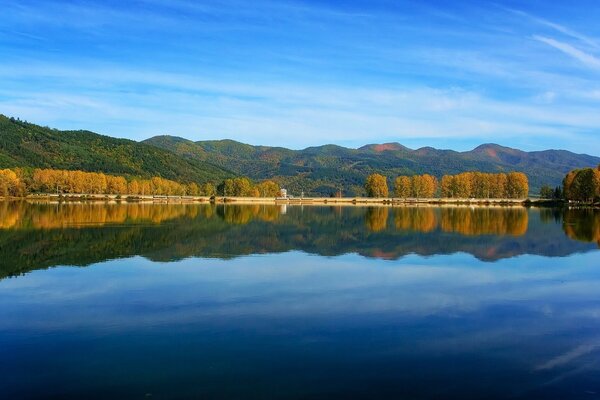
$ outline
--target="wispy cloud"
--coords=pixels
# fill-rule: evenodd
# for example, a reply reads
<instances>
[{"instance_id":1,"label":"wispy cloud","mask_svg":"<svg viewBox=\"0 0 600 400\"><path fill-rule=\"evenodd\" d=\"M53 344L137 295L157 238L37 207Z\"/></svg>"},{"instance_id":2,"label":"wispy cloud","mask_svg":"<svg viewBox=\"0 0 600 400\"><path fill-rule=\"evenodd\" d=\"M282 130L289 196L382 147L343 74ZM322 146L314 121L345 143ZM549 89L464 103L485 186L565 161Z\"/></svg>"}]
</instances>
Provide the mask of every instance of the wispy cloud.
<instances>
[{"instance_id":1,"label":"wispy cloud","mask_svg":"<svg viewBox=\"0 0 600 400\"><path fill-rule=\"evenodd\" d=\"M577 48L570 44L546 37L537 35L534 35L533 38L554 48L559 50L584 64L589 67L596 69L600 69L600 59L591 54L585 52Z\"/></svg>"},{"instance_id":2,"label":"wispy cloud","mask_svg":"<svg viewBox=\"0 0 600 400\"><path fill-rule=\"evenodd\" d=\"M139 2L103 2L99 0L42 2L23 0L6 4L6 17L0 20L0 112L58 128L87 128L111 135L138 139L166 132L195 139L228 137L246 142L303 147L329 141L356 147L366 142L403 141L412 146L437 145L462 150L489 141L530 149L566 147L579 152L600 152L598 105L600 88L595 72L600 68L593 33L593 27L566 18L559 23L534 16L532 8L511 13L461 2L441 6L403 1L358 2L342 6L336 3L260 0L250 3L237 0L203 4L185 0L143 0ZM556 10L542 10L543 15L562 15ZM589 68L592 72L573 64L571 57ZM556 50L570 57L555 57Z\"/></svg>"},{"instance_id":3,"label":"wispy cloud","mask_svg":"<svg viewBox=\"0 0 600 400\"><path fill-rule=\"evenodd\" d=\"M538 17L520 10L513 9L509 8L504 8L507 10L515 14L526 17L531 20L536 22L541 25L549 27L565 35L578 40L596 49L600 48L599 42L595 39L583 34L563 25L553 22L543 18Z\"/></svg>"}]
</instances>

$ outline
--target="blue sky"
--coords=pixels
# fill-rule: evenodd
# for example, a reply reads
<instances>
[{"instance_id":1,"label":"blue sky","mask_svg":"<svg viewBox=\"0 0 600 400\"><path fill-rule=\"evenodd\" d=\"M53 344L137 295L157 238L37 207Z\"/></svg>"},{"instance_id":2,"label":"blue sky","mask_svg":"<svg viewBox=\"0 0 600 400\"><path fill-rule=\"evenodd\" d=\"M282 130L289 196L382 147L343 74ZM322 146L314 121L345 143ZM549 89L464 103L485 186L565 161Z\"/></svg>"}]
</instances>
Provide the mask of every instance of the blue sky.
<instances>
[{"instance_id":1,"label":"blue sky","mask_svg":"<svg viewBox=\"0 0 600 400\"><path fill-rule=\"evenodd\" d=\"M136 1L40 1L0 0L0 113L61 129L88 129L108 135L140 140L159 134L171 134L195 140L229 138L253 144L279 145L294 148L330 143L354 147L369 143L396 141L414 148L425 146L466 150L487 141L530 150L561 148L600 156L600 4L596 1L469 1L212 1L158 0Z\"/></svg>"}]
</instances>

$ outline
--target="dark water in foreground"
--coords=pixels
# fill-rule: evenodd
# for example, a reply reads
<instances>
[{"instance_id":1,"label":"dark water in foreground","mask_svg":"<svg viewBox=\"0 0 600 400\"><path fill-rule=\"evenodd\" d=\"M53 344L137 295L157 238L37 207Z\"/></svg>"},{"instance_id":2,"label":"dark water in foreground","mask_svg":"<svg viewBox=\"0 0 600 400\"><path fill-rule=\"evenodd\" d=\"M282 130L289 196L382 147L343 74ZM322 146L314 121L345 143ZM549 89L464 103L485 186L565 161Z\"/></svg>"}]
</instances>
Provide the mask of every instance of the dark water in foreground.
<instances>
[{"instance_id":1,"label":"dark water in foreground","mask_svg":"<svg viewBox=\"0 0 600 400\"><path fill-rule=\"evenodd\" d=\"M546 210L465 208L375 208L173 205L39 205L0 202L0 398L139 399L205 398L248 399L282 398L505 399L600 399L600 213L588 210Z\"/></svg>"}]
</instances>

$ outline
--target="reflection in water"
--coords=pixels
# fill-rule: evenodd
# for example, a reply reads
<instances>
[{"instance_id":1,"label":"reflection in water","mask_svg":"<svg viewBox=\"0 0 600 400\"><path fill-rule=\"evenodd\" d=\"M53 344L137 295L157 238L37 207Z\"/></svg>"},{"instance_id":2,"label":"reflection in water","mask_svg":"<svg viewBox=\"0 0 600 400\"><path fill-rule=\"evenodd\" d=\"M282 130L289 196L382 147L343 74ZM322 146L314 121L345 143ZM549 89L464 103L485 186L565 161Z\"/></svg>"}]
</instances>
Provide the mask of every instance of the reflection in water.
<instances>
[{"instance_id":1,"label":"reflection in water","mask_svg":"<svg viewBox=\"0 0 600 400\"><path fill-rule=\"evenodd\" d=\"M127 203L116 204L78 203L51 204L47 203L4 202L0 204L0 277L18 274L34 269L64 264L85 265L107 259L141 255L155 260L170 261L193 256L227 258L248 254L275 253L296 250L323 255L336 255L355 253L368 257L396 259L411 253L426 255L466 252L478 258L491 261L523 254L539 254L549 256L562 256L591 249L589 242L598 242L600 214L591 210L569 210L563 215L562 211L518 208L424 207L287 207L284 213L278 205L155 204Z\"/></svg>"},{"instance_id":2,"label":"reflection in water","mask_svg":"<svg viewBox=\"0 0 600 400\"><path fill-rule=\"evenodd\" d=\"M199 207L187 204L120 203L108 204L99 203L37 204L30 204L26 202L0 202L0 228L24 228L47 229L70 227L80 227L99 226L111 224L133 223L146 222L158 224L164 221L183 217L193 219L199 215L210 216L214 210L209 206Z\"/></svg>"},{"instance_id":3,"label":"reflection in water","mask_svg":"<svg viewBox=\"0 0 600 400\"><path fill-rule=\"evenodd\" d=\"M510 235L519 236L523 235L527 232L528 224L528 215L526 209L522 208L469 208L457 207L455 208L443 208L441 211L441 220L440 225L442 230L448 232L455 232L466 235L486 235L490 234L499 235Z\"/></svg>"},{"instance_id":4,"label":"reflection in water","mask_svg":"<svg viewBox=\"0 0 600 400\"><path fill-rule=\"evenodd\" d=\"M418 207L414 208L403 207L394 209L394 223L396 229L401 230L419 232L432 232L438 225L438 221L434 209L430 207Z\"/></svg>"},{"instance_id":5,"label":"reflection in water","mask_svg":"<svg viewBox=\"0 0 600 400\"><path fill-rule=\"evenodd\" d=\"M387 228L388 211L388 207L370 207L366 209L365 224L368 229L373 232L378 232L383 230Z\"/></svg>"},{"instance_id":6,"label":"reflection in water","mask_svg":"<svg viewBox=\"0 0 600 400\"><path fill-rule=\"evenodd\" d=\"M563 226L565 233L571 238L578 240L589 242L596 242L600 248L600 210L596 209L569 209L564 213Z\"/></svg>"},{"instance_id":7,"label":"reflection in water","mask_svg":"<svg viewBox=\"0 0 600 400\"><path fill-rule=\"evenodd\" d=\"M104 399L109 398L208 398L253 399L274 398L477 399L588 399L600 394L599 337L600 272L598 262L599 212L590 210L545 210L520 208L416 207L290 207L189 204L32 204L0 203L0 278L27 273L14 279L0 279L0 392L6 398ZM90 267L41 269L61 265Z\"/></svg>"},{"instance_id":8,"label":"reflection in water","mask_svg":"<svg viewBox=\"0 0 600 400\"><path fill-rule=\"evenodd\" d=\"M219 216L221 216L227 223L234 224L246 224L255 219L263 221L274 221L279 217L280 207L270 205L266 205L252 204L254 205L224 206L218 209ZM215 206L207 205L207 207L213 207Z\"/></svg>"},{"instance_id":9,"label":"reflection in water","mask_svg":"<svg viewBox=\"0 0 600 400\"><path fill-rule=\"evenodd\" d=\"M439 208L425 207L417 207L413 208L401 207L394 210L395 225L396 229L418 232L431 232L439 228L442 232L451 232L466 235L508 235L521 236L527 232L528 224L528 214L526 208L510 208L450 207Z\"/></svg>"}]
</instances>

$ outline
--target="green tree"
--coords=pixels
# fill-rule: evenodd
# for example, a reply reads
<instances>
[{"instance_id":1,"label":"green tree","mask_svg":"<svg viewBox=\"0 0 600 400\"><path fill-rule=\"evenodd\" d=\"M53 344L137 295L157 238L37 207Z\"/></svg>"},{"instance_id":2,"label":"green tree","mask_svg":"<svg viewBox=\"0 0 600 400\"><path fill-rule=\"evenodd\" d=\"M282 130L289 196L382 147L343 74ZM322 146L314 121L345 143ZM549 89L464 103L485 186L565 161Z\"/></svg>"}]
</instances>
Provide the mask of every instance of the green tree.
<instances>
[{"instance_id":1,"label":"green tree","mask_svg":"<svg viewBox=\"0 0 600 400\"><path fill-rule=\"evenodd\" d=\"M554 191L549 185L545 184L540 189L540 197L544 199L550 199L554 198Z\"/></svg>"}]
</instances>

